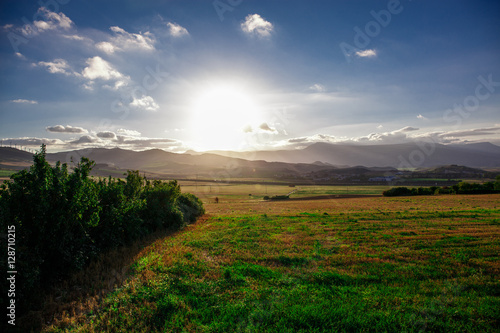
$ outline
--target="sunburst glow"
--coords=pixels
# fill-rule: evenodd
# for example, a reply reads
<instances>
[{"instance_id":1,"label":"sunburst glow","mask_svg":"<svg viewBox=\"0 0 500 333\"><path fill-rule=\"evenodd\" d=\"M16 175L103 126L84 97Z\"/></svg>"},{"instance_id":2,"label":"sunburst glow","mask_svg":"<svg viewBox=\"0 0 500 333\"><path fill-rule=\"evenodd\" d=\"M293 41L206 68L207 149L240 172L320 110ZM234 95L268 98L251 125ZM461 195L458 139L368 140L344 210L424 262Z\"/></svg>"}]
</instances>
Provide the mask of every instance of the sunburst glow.
<instances>
[{"instance_id":1,"label":"sunburst glow","mask_svg":"<svg viewBox=\"0 0 500 333\"><path fill-rule=\"evenodd\" d=\"M191 118L190 122L192 143L194 147L199 150L220 149L233 149L244 148L247 136L262 122L262 117L260 108L251 93L244 89L235 85L225 83L212 85L200 93L193 102Z\"/></svg>"}]
</instances>

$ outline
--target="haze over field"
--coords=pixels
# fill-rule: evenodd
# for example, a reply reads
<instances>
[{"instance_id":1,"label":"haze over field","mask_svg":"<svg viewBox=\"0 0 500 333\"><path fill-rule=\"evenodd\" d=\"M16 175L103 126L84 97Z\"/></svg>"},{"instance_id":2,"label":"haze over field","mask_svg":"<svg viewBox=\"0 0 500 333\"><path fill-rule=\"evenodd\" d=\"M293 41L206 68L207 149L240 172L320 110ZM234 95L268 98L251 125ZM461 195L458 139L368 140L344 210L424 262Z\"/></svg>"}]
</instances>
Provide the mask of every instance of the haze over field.
<instances>
[{"instance_id":1,"label":"haze over field","mask_svg":"<svg viewBox=\"0 0 500 333\"><path fill-rule=\"evenodd\" d=\"M56 0L49 3L11 0L0 3L0 144L33 149L46 142L49 153L87 148L162 149L170 152L217 151L222 154L251 159L274 155L265 151L301 149L316 143L337 144L337 148L324 148L350 151L349 146L408 144L417 141L430 142L442 152L442 145L489 142L500 146L500 33L500 4L492 1L286 1L74 1ZM350 159L344 156L344 160L317 159L327 163L381 165L379 161ZM275 155L264 159L292 162L315 162L297 157L289 158ZM264 151L250 157L221 151ZM371 149L352 147L354 151Z\"/></svg>"}]
</instances>

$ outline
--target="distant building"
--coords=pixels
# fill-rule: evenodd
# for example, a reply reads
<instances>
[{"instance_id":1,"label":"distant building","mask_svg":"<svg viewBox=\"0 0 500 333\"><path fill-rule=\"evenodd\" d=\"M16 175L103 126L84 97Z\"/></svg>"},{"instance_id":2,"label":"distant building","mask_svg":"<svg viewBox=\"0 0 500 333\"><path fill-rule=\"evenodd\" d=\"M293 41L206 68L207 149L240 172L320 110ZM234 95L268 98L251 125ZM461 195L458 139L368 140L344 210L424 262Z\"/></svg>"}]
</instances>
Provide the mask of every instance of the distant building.
<instances>
[{"instance_id":1,"label":"distant building","mask_svg":"<svg viewBox=\"0 0 500 333\"><path fill-rule=\"evenodd\" d=\"M387 176L385 177L377 177L369 178L369 181L372 182L388 182L392 181L397 177L391 176Z\"/></svg>"}]
</instances>

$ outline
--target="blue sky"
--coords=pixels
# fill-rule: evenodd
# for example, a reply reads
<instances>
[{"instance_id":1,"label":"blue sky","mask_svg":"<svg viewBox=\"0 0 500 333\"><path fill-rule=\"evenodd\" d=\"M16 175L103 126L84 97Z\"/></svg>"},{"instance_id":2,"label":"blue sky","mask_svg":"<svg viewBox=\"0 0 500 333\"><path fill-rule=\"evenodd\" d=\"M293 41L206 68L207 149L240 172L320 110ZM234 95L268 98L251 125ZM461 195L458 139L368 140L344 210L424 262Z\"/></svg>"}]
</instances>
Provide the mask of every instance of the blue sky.
<instances>
[{"instance_id":1,"label":"blue sky","mask_svg":"<svg viewBox=\"0 0 500 333\"><path fill-rule=\"evenodd\" d=\"M0 5L0 138L2 143L34 148L45 142L51 152L88 147L119 147L138 150L156 148L174 151L224 149L242 150L299 148L313 142L364 144L388 144L427 139L446 144L486 141L500 145L500 4L494 1L271 1L230 0L202 1L119 1L69 0L25 1L3 0Z\"/></svg>"}]
</instances>

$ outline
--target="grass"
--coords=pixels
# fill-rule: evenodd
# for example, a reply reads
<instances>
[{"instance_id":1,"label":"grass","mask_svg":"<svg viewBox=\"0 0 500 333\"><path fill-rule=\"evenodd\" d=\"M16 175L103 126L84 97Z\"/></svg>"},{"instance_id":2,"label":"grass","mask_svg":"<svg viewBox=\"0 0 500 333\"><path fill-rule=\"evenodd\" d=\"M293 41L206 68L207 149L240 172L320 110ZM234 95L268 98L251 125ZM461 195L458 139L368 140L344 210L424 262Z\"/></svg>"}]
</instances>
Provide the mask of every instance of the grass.
<instances>
[{"instance_id":1,"label":"grass","mask_svg":"<svg viewBox=\"0 0 500 333\"><path fill-rule=\"evenodd\" d=\"M376 195L380 195L384 191L391 188L391 186L381 186L377 185L369 186L348 186L345 185L341 186L301 186L294 197L305 197L317 195L332 195L353 194Z\"/></svg>"},{"instance_id":2,"label":"grass","mask_svg":"<svg viewBox=\"0 0 500 333\"><path fill-rule=\"evenodd\" d=\"M220 195L221 204L214 204L208 197L206 205L208 216L175 235L162 238L142 250L128 268L128 278L91 307L85 305L85 297L73 305L83 310L59 313L44 332L114 332L119 331L142 332L350 332L354 331L413 332L432 331L494 332L500 330L500 195L419 197L411 198L367 198L265 203L228 192L228 196Z\"/></svg>"},{"instance_id":3,"label":"grass","mask_svg":"<svg viewBox=\"0 0 500 333\"><path fill-rule=\"evenodd\" d=\"M247 202L250 200L261 200L265 196L277 196L285 195L293 191L290 197L293 198L327 195L361 194L368 195L381 195L383 191L391 188L391 186L327 186L319 186L311 185L291 187L287 184L281 185L266 185L258 184L252 185L230 184L219 184L215 183L211 184L201 184L195 185L191 182L181 183L183 186L183 191L194 193L199 197L213 200L216 197L221 197L229 201L240 200Z\"/></svg>"}]
</instances>

